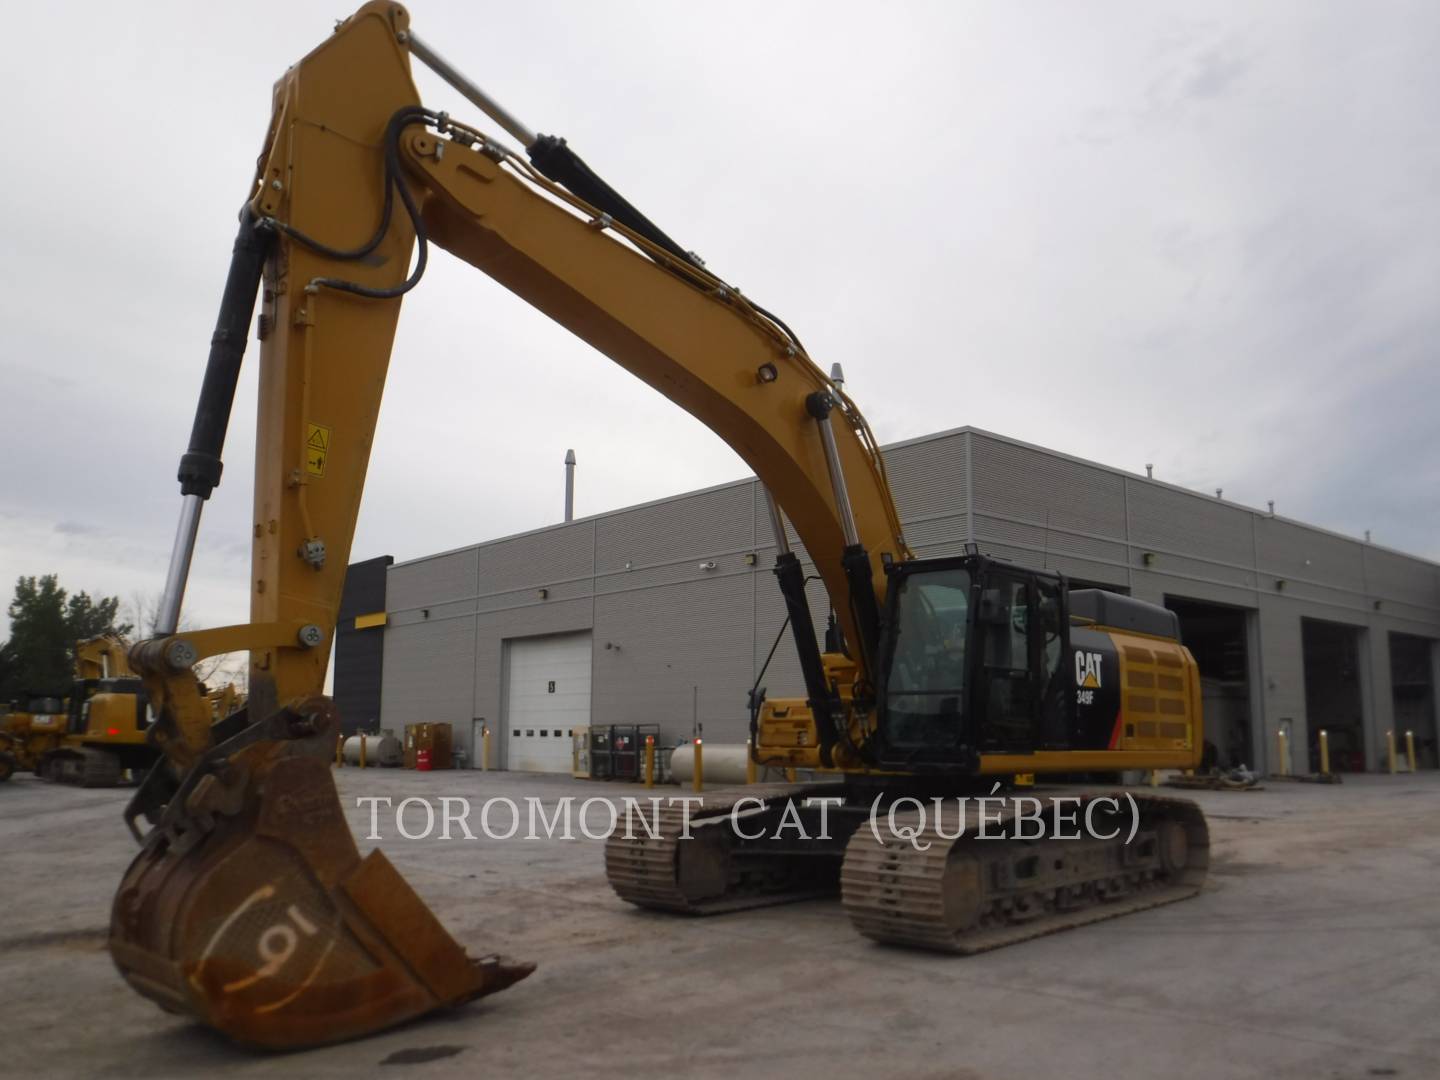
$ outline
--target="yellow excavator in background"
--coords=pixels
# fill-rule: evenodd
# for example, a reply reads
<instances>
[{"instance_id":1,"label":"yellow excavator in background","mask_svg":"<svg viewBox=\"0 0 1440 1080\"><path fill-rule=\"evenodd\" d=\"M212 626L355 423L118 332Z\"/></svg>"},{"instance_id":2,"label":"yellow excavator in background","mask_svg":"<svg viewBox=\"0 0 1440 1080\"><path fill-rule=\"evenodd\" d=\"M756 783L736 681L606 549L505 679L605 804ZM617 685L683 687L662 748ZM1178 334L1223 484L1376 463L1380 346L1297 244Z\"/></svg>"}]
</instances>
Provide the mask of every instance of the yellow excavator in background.
<instances>
[{"instance_id":1,"label":"yellow excavator in background","mask_svg":"<svg viewBox=\"0 0 1440 1080\"><path fill-rule=\"evenodd\" d=\"M143 683L128 666L126 642L112 635L103 635L76 643L73 678L66 698L32 698L26 709L8 714L0 731L0 753L8 754L15 769L32 771L45 780L88 787L117 786L128 771L137 776L152 766L159 753L147 740L149 721L148 700Z\"/></svg>"},{"instance_id":2,"label":"yellow excavator in background","mask_svg":"<svg viewBox=\"0 0 1440 1080\"><path fill-rule=\"evenodd\" d=\"M345 1040L508 987L533 969L498 956L470 959L380 851L359 856L330 773L339 718L321 691L401 298L422 279L433 242L475 266L708 425L753 468L769 498L779 580L806 683L804 700L751 702L757 756L817 773L818 781L748 792L747 835L786 812L815 814L809 795L839 795L838 827L827 840L752 844L728 827L734 798L707 798L688 842L675 826L606 844L606 873L620 896L646 907L705 914L839 889L856 928L879 940L964 952L1194 894L1204 877L1209 843L1203 816L1187 801L1139 797L1135 843L1098 837L1043 842L940 837L924 851L855 828L872 805L987 791L1017 775L1194 767L1201 751L1198 674L1168 611L986 558L956 542L946 557L917 559L904 539L875 440L854 402L809 357L791 328L705 267L608 186L560 139L528 129L415 35L403 6L369 2L276 83L270 124L238 230L188 449L180 463L182 507L156 635L130 653L158 711L150 737L164 755L125 813L142 846L114 898L109 945L117 967L137 992L251 1045L291 1047ZM178 634L176 628L203 504L220 480L223 441L257 293L260 359L250 623ZM191 669L200 658L243 649L251 654L247 707L217 722ZM409 71L417 58L498 124L498 135L421 106ZM839 625L833 648L821 652L805 595L801 547L825 585ZM1061 802L1036 790L1050 822Z\"/></svg>"},{"instance_id":3,"label":"yellow excavator in background","mask_svg":"<svg viewBox=\"0 0 1440 1080\"><path fill-rule=\"evenodd\" d=\"M11 703L11 709L0 718L0 780L8 779L17 771L35 772L42 754L63 744L67 727L66 700L53 696L31 696Z\"/></svg>"}]
</instances>

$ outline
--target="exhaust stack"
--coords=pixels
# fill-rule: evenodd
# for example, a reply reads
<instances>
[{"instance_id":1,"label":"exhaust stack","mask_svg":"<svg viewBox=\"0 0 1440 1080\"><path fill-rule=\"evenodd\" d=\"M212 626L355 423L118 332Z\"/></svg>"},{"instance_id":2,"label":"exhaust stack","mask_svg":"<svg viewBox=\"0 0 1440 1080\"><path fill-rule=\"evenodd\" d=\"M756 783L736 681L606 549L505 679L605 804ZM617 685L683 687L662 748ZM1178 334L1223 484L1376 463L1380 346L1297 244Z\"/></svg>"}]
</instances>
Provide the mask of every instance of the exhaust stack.
<instances>
[{"instance_id":1,"label":"exhaust stack","mask_svg":"<svg viewBox=\"0 0 1440 1080\"><path fill-rule=\"evenodd\" d=\"M568 523L573 520L574 506L574 484L576 460L574 449L567 449L565 457L565 486L564 521Z\"/></svg>"}]
</instances>

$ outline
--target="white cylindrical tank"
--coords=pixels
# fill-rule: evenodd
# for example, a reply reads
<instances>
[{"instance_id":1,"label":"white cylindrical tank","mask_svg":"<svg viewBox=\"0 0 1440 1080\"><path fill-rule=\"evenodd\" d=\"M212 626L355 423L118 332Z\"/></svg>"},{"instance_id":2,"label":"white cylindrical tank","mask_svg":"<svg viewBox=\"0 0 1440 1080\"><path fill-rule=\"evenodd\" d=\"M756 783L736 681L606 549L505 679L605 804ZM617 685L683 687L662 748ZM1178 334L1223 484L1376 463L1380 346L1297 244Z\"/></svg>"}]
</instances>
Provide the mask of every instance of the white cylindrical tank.
<instances>
[{"instance_id":1,"label":"white cylindrical tank","mask_svg":"<svg viewBox=\"0 0 1440 1080\"><path fill-rule=\"evenodd\" d=\"M366 734L365 739L365 766L399 767L403 764L404 756L400 741L389 729L377 734ZM353 735L346 739L343 745L343 753L344 761L347 766L358 766L360 762L361 735Z\"/></svg>"},{"instance_id":2,"label":"white cylindrical tank","mask_svg":"<svg viewBox=\"0 0 1440 1080\"><path fill-rule=\"evenodd\" d=\"M744 744L722 744L705 741L703 745L703 760L704 782L706 786L728 786L745 784L747 748ZM694 773L694 743L688 740L674 748L670 760L670 780L683 786L691 785ZM783 769L757 766L757 782L783 781L785 777Z\"/></svg>"}]
</instances>

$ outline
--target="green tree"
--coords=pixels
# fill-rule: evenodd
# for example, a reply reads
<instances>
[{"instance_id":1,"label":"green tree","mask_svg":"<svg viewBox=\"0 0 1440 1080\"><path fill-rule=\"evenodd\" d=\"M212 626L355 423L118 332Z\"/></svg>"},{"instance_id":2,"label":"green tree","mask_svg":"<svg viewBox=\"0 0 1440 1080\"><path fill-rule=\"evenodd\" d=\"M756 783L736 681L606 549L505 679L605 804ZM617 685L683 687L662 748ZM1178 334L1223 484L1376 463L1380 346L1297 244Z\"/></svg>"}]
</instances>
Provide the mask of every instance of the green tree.
<instances>
[{"instance_id":1,"label":"green tree","mask_svg":"<svg viewBox=\"0 0 1440 1080\"><path fill-rule=\"evenodd\" d=\"M72 677L76 641L105 634L124 636L132 629L128 623L117 623L118 597L94 599L84 591L70 597L54 575L19 577L8 611L11 621L11 637L0 649L0 702L31 693L64 694Z\"/></svg>"}]
</instances>

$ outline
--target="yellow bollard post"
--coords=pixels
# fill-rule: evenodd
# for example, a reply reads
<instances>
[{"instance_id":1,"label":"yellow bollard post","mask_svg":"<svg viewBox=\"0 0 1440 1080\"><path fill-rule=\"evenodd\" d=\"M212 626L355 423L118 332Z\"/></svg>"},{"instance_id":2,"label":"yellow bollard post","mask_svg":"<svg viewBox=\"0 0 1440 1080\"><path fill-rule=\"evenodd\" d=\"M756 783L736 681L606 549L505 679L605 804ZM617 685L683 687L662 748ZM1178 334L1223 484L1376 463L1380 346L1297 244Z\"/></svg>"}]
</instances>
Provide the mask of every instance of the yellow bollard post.
<instances>
[{"instance_id":1,"label":"yellow bollard post","mask_svg":"<svg viewBox=\"0 0 1440 1080\"><path fill-rule=\"evenodd\" d=\"M757 768L754 753L753 740L747 737L746 744L746 785L754 785L757 781Z\"/></svg>"},{"instance_id":2,"label":"yellow bollard post","mask_svg":"<svg viewBox=\"0 0 1440 1080\"><path fill-rule=\"evenodd\" d=\"M796 771L794 767L787 767L785 770L786 781L790 783L795 783L797 779Z\"/></svg>"},{"instance_id":3,"label":"yellow bollard post","mask_svg":"<svg viewBox=\"0 0 1440 1080\"><path fill-rule=\"evenodd\" d=\"M491 758L491 734L487 724L482 727L481 739L482 743L482 771L489 771Z\"/></svg>"},{"instance_id":4,"label":"yellow bollard post","mask_svg":"<svg viewBox=\"0 0 1440 1080\"><path fill-rule=\"evenodd\" d=\"M1288 748L1288 737L1286 731L1282 728L1277 731L1277 753L1279 765L1279 776L1290 776L1290 762Z\"/></svg>"},{"instance_id":5,"label":"yellow bollard post","mask_svg":"<svg viewBox=\"0 0 1440 1080\"><path fill-rule=\"evenodd\" d=\"M343 767L343 750L344 738L343 733L337 735L337 739L335 763L336 767Z\"/></svg>"},{"instance_id":6,"label":"yellow bollard post","mask_svg":"<svg viewBox=\"0 0 1440 1080\"><path fill-rule=\"evenodd\" d=\"M698 793L703 791L703 752L702 741L701 737L696 737L693 742L694 750L694 761L693 790Z\"/></svg>"},{"instance_id":7,"label":"yellow bollard post","mask_svg":"<svg viewBox=\"0 0 1440 1080\"><path fill-rule=\"evenodd\" d=\"M655 748L653 735L647 735L645 742L645 763L644 784L647 789L652 789L654 784Z\"/></svg>"},{"instance_id":8,"label":"yellow bollard post","mask_svg":"<svg viewBox=\"0 0 1440 1080\"><path fill-rule=\"evenodd\" d=\"M1328 732L1324 729L1320 729L1319 736L1320 770L1322 775L1330 775L1330 762L1328 742Z\"/></svg>"},{"instance_id":9,"label":"yellow bollard post","mask_svg":"<svg viewBox=\"0 0 1440 1080\"><path fill-rule=\"evenodd\" d=\"M1412 774L1416 772L1416 762L1415 747L1413 731L1407 729L1406 734L1406 753L1409 771Z\"/></svg>"},{"instance_id":10,"label":"yellow bollard post","mask_svg":"<svg viewBox=\"0 0 1440 1080\"><path fill-rule=\"evenodd\" d=\"M1391 775L1397 774L1396 746L1394 733L1393 729L1386 731L1388 770Z\"/></svg>"},{"instance_id":11,"label":"yellow bollard post","mask_svg":"<svg viewBox=\"0 0 1440 1080\"><path fill-rule=\"evenodd\" d=\"M360 737L359 768L366 768L367 756L367 734L361 731Z\"/></svg>"},{"instance_id":12,"label":"yellow bollard post","mask_svg":"<svg viewBox=\"0 0 1440 1080\"><path fill-rule=\"evenodd\" d=\"M1154 788L1159 786L1159 778L1157 769L1153 768L1149 770L1148 779L1148 783L1150 787Z\"/></svg>"}]
</instances>

